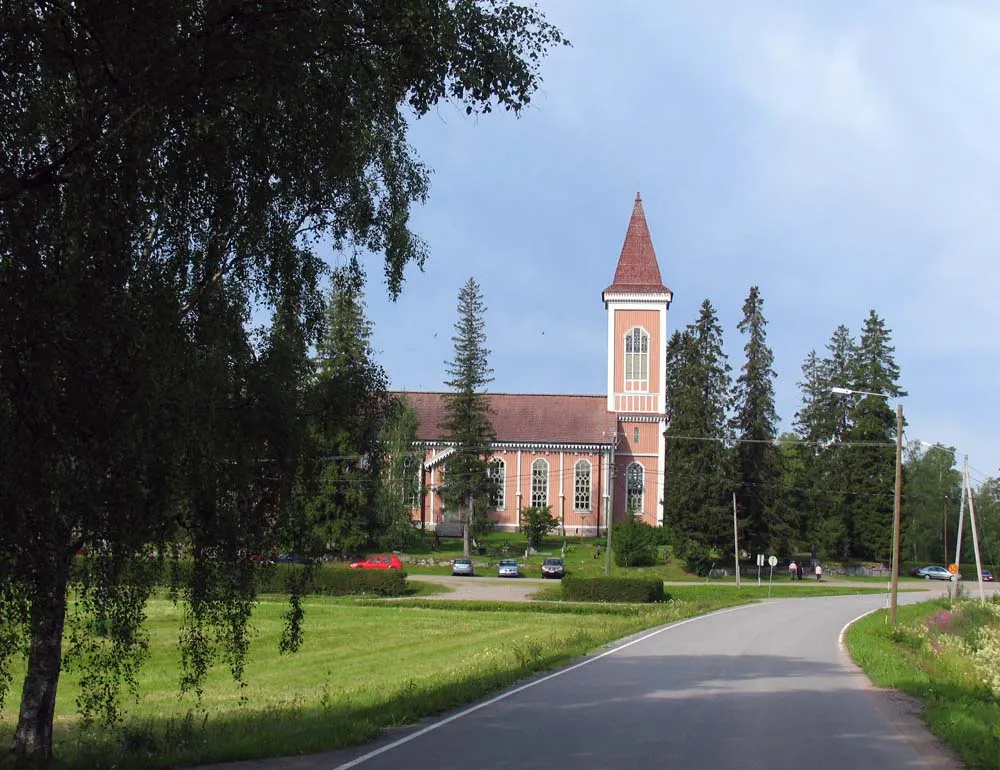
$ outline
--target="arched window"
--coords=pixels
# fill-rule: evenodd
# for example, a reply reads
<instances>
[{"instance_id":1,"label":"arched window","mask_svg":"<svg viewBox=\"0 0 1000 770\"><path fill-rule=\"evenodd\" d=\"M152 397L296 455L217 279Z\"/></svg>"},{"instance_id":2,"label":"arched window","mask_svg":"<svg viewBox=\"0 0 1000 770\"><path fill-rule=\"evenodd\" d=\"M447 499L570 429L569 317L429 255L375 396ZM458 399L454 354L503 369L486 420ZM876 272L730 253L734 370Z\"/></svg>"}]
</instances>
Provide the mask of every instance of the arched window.
<instances>
[{"instance_id":1,"label":"arched window","mask_svg":"<svg viewBox=\"0 0 1000 770\"><path fill-rule=\"evenodd\" d=\"M626 390L635 391L643 391L648 390L648 361L649 335L639 327L634 327L625 335L624 362Z\"/></svg>"},{"instance_id":2,"label":"arched window","mask_svg":"<svg viewBox=\"0 0 1000 770\"><path fill-rule=\"evenodd\" d=\"M626 497L627 511L638 514L643 512L644 483L644 470L642 465L636 462L628 464L626 471Z\"/></svg>"},{"instance_id":3,"label":"arched window","mask_svg":"<svg viewBox=\"0 0 1000 770\"><path fill-rule=\"evenodd\" d=\"M546 460L539 458L532 463L531 488L531 507L541 507L548 504L548 487L549 465Z\"/></svg>"},{"instance_id":4,"label":"arched window","mask_svg":"<svg viewBox=\"0 0 1000 770\"><path fill-rule=\"evenodd\" d=\"M489 475L494 484L492 500L493 506L498 510L503 510L505 507L505 463L503 459L497 458L490 462Z\"/></svg>"},{"instance_id":5,"label":"arched window","mask_svg":"<svg viewBox=\"0 0 1000 770\"><path fill-rule=\"evenodd\" d=\"M408 502L409 508L414 509L420 507L420 496L422 480L421 464L414 456L408 455L403 458L403 477L402 482L404 495Z\"/></svg>"},{"instance_id":6,"label":"arched window","mask_svg":"<svg viewBox=\"0 0 1000 770\"><path fill-rule=\"evenodd\" d=\"M592 465L588 460L582 459L574 465L574 509L578 511L591 511L592 480Z\"/></svg>"}]
</instances>

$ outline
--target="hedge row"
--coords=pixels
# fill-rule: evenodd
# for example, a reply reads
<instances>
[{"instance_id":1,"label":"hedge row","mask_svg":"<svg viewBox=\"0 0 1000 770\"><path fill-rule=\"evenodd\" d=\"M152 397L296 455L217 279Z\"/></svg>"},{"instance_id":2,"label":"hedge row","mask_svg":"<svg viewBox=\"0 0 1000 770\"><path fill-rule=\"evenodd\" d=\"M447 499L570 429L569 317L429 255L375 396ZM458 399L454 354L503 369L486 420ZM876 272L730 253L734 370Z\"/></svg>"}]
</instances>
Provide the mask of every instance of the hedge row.
<instances>
[{"instance_id":1,"label":"hedge row","mask_svg":"<svg viewBox=\"0 0 1000 770\"><path fill-rule=\"evenodd\" d=\"M333 595L372 594L380 596L400 596L406 593L406 573L400 570L379 570L357 569L320 565L306 569L297 565L283 564L274 564L263 569L258 589L260 593L286 593L297 574L305 574L306 578L305 593Z\"/></svg>"},{"instance_id":2,"label":"hedge row","mask_svg":"<svg viewBox=\"0 0 1000 770\"><path fill-rule=\"evenodd\" d=\"M562 581L563 599L568 601L619 602L648 603L667 601L670 597L664 591L662 579L656 578L622 578L602 577L586 578L567 576Z\"/></svg>"}]
</instances>

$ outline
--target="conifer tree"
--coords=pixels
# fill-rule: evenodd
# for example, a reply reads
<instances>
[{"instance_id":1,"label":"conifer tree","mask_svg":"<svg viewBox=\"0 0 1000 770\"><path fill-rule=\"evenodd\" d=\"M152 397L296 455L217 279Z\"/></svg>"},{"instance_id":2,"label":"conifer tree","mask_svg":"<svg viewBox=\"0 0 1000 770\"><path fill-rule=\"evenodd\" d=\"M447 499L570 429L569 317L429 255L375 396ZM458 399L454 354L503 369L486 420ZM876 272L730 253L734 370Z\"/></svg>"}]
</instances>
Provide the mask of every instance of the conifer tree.
<instances>
[{"instance_id":1,"label":"conifer tree","mask_svg":"<svg viewBox=\"0 0 1000 770\"><path fill-rule=\"evenodd\" d=\"M763 301L757 286L752 286L743 306L743 317L737 328L747 339L744 348L746 358L735 384L734 397L735 414L731 424L736 434L735 463L739 486L737 493L738 510L742 519L747 547L757 552L789 552L794 533L789 513L778 487L781 458L773 442L777 434L776 425L778 421L774 403L774 383L773 354L766 341L766 320L763 313Z\"/></svg>"},{"instance_id":2,"label":"conifer tree","mask_svg":"<svg viewBox=\"0 0 1000 770\"><path fill-rule=\"evenodd\" d=\"M382 453L379 435L392 407L387 391L388 379L384 369L375 362L371 342L372 331L363 303L364 273L355 261L333 272L324 328L317 344L316 375L311 391L311 437L315 448L299 479L299 501L306 519L289 534L287 548L345 555L358 553L377 539L378 527L375 504Z\"/></svg>"},{"instance_id":3,"label":"conifer tree","mask_svg":"<svg viewBox=\"0 0 1000 770\"><path fill-rule=\"evenodd\" d=\"M484 388L493 380L493 372L488 363L489 351L486 347L485 309L480 287L471 277L458 293L458 318L452 340L455 346L454 358L446 364L449 377L444 383L453 390L446 398L447 418L443 426L455 451L445 460L445 486L443 497L445 504L460 511L464 526L463 548L466 558L470 555L470 530L480 530L488 524L484 515L476 512L487 510L485 503L493 492L493 481L489 471L489 460L495 436Z\"/></svg>"},{"instance_id":4,"label":"conifer tree","mask_svg":"<svg viewBox=\"0 0 1000 770\"><path fill-rule=\"evenodd\" d=\"M731 513L729 498L732 487L726 445L729 434L727 423L727 407L730 397L730 369L724 352L722 330L713 306L707 299L702 303L698 319L680 334L675 334L668 345L667 355L672 364L668 372L670 424L666 434L669 457L668 476L665 493L665 514L678 554L693 564L706 558L712 549L731 550Z\"/></svg>"},{"instance_id":5,"label":"conifer tree","mask_svg":"<svg viewBox=\"0 0 1000 770\"><path fill-rule=\"evenodd\" d=\"M849 444L844 475L850 492L847 508L850 516L849 549L853 556L883 560L889 558L892 538L891 528L895 478L895 452L896 420L892 404L886 397L852 395L856 402L852 410L846 437ZM891 344L891 331L873 309L866 318L852 367L854 378L850 388L897 398L907 395L898 385L900 370L894 359L894 348Z\"/></svg>"}]
</instances>

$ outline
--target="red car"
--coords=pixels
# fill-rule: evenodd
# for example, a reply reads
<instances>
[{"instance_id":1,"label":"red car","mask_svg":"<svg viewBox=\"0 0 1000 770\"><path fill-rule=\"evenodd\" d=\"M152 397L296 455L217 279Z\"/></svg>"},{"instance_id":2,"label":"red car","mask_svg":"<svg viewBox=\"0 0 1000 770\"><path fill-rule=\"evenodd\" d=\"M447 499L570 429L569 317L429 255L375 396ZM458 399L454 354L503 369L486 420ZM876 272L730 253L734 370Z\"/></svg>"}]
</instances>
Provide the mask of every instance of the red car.
<instances>
[{"instance_id":1,"label":"red car","mask_svg":"<svg viewBox=\"0 0 1000 770\"><path fill-rule=\"evenodd\" d=\"M381 554L370 556L366 561L360 561L350 564L350 568L355 569L359 568L364 569L403 569L403 565L400 559L394 555Z\"/></svg>"}]
</instances>

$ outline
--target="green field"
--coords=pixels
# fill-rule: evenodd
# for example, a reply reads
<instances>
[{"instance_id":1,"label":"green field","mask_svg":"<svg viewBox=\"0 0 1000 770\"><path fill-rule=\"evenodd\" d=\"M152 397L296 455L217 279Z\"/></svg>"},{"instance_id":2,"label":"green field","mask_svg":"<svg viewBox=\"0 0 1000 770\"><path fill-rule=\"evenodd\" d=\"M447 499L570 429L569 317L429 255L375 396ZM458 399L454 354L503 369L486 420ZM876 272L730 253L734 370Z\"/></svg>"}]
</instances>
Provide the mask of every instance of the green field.
<instances>
[{"instance_id":1,"label":"green field","mask_svg":"<svg viewBox=\"0 0 1000 770\"><path fill-rule=\"evenodd\" d=\"M537 671L557 666L600 646L643 629L746 601L729 590L659 605L569 605L460 603L422 598L396 600L307 599L305 643L295 655L278 655L278 643L286 604L278 597L264 598L254 616L255 631L244 691L235 686L222 664L211 672L201 707L192 696L179 696L178 607L160 598L149 604L150 658L140 674L141 698L130 706L124 724L114 731L80 727L74 705L78 690L76 674L65 672L60 682L55 741L58 768L152 768L314 752L357 744L373 737L383 728L402 724L464 704ZM16 719L16 696L0 718L0 740L9 744Z\"/></svg>"}]
</instances>

